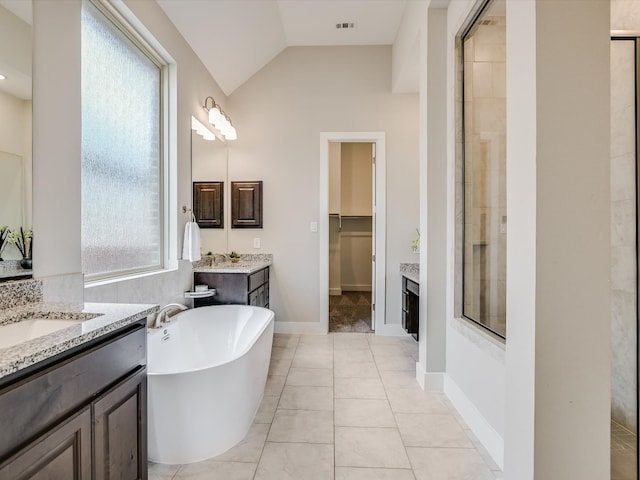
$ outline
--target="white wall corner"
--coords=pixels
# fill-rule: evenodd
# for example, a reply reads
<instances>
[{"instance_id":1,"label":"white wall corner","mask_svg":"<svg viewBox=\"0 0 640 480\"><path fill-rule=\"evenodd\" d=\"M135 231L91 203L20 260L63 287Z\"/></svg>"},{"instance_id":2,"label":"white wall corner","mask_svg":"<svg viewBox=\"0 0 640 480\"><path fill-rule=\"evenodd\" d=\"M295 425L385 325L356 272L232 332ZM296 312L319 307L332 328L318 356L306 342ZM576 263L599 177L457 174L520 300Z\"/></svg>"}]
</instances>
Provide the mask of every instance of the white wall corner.
<instances>
[{"instance_id":1,"label":"white wall corner","mask_svg":"<svg viewBox=\"0 0 640 480\"><path fill-rule=\"evenodd\" d=\"M449 375L444 374L444 392L447 396L455 408L498 466L502 469L504 468L504 439L500 435L491 425Z\"/></svg>"},{"instance_id":2,"label":"white wall corner","mask_svg":"<svg viewBox=\"0 0 640 480\"><path fill-rule=\"evenodd\" d=\"M445 372L426 372L420 363L421 362L416 362L416 379L421 388L425 391L430 392L444 392Z\"/></svg>"}]
</instances>

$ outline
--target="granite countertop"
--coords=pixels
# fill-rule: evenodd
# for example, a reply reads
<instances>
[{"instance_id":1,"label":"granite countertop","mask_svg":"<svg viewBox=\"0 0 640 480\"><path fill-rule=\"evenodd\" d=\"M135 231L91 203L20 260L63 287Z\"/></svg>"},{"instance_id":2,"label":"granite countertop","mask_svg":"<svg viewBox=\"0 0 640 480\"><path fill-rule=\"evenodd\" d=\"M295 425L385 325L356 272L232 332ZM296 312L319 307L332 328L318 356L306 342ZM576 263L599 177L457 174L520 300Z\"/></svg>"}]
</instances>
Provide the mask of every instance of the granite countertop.
<instances>
[{"instance_id":1,"label":"granite countertop","mask_svg":"<svg viewBox=\"0 0 640 480\"><path fill-rule=\"evenodd\" d=\"M400 263L400 273L407 278L419 284L419 263Z\"/></svg>"},{"instance_id":2,"label":"granite countertop","mask_svg":"<svg viewBox=\"0 0 640 480\"><path fill-rule=\"evenodd\" d=\"M204 256L202 260L194 264L193 272L218 273L235 273L250 274L268 266L272 265L272 255L268 254L258 254L254 255L241 255L239 262L235 263L228 261L213 263L213 256Z\"/></svg>"},{"instance_id":3,"label":"granite countertop","mask_svg":"<svg viewBox=\"0 0 640 480\"><path fill-rule=\"evenodd\" d=\"M68 320L83 320L76 324L60 330L15 345L0 349L0 378L12 374L67 350L135 322L157 311L158 305L138 304L121 304L99 303L69 304L49 303L39 302L0 310L0 328L23 320L40 318Z\"/></svg>"}]
</instances>

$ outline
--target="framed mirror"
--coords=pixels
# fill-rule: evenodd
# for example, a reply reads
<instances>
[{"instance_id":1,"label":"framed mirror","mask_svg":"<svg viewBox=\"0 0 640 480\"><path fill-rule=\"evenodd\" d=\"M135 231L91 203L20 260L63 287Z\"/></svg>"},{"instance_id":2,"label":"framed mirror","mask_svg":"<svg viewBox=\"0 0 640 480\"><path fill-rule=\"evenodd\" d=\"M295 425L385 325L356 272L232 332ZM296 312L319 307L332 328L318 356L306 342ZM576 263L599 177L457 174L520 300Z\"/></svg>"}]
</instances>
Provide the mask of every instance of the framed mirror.
<instances>
[{"instance_id":1,"label":"framed mirror","mask_svg":"<svg viewBox=\"0 0 640 480\"><path fill-rule=\"evenodd\" d=\"M0 75L4 77L0 82L0 227L5 225L12 230L32 228L32 2L28 0L0 0ZM0 281L9 269L9 265L22 258L18 250L12 245L6 245L1 255L5 262L0 262Z\"/></svg>"},{"instance_id":2,"label":"framed mirror","mask_svg":"<svg viewBox=\"0 0 640 480\"><path fill-rule=\"evenodd\" d=\"M219 138L213 140L206 140L192 129L191 140L191 161L192 195L193 193L193 182L219 183L224 182L227 186L221 190L224 192L223 224L224 228L201 228L201 250L204 254L208 252L217 253L224 253L228 251L228 235L229 221L228 214L230 206L228 196L228 148L225 142Z\"/></svg>"}]
</instances>

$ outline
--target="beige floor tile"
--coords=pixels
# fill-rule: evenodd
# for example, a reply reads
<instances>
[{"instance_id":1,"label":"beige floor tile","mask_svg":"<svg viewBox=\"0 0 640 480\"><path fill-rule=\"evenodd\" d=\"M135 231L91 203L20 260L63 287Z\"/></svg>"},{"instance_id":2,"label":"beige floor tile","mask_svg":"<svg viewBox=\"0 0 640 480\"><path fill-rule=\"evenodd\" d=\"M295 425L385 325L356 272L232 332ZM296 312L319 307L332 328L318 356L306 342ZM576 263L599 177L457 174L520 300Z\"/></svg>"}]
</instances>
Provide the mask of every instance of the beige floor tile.
<instances>
[{"instance_id":1,"label":"beige floor tile","mask_svg":"<svg viewBox=\"0 0 640 480\"><path fill-rule=\"evenodd\" d=\"M272 360L276 359L280 359L293 358L296 351L296 347L286 347L272 346L271 357Z\"/></svg>"},{"instance_id":2,"label":"beige floor tile","mask_svg":"<svg viewBox=\"0 0 640 480\"><path fill-rule=\"evenodd\" d=\"M258 463L234 462L220 462L207 460L207 461L182 466L173 480L252 480Z\"/></svg>"},{"instance_id":3,"label":"beige floor tile","mask_svg":"<svg viewBox=\"0 0 640 480\"><path fill-rule=\"evenodd\" d=\"M335 425L340 426L363 427L387 427L396 428L396 423L393 414L386 399L345 399L337 398L335 401Z\"/></svg>"},{"instance_id":4,"label":"beige floor tile","mask_svg":"<svg viewBox=\"0 0 640 480\"><path fill-rule=\"evenodd\" d=\"M403 442L405 446L426 447L473 448L473 444L459 424L453 415L415 414L396 413L395 417Z\"/></svg>"},{"instance_id":5,"label":"beige floor tile","mask_svg":"<svg viewBox=\"0 0 640 480\"><path fill-rule=\"evenodd\" d=\"M245 437L239 444L219 456L215 457L215 461L234 462L253 462L257 463L260 458L269 429L269 424L260 424L254 423Z\"/></svg>"},{"instance_id":6,"label":"beige floor tile","mask_svg":"<svg viewBox=\"0 0 640 480\"><path fill-rule=\"evenodd\" d=\"M351 467L336 467L335 472L335 480L416 480L412 470L408 469L395 469L373 468Z\"/></svg>"},{"instance_id":7,"label":"beige floor tile","mask_svg":"<svg viewBox=\"0 0 640 480\"><path fill-rule=\"evenodd\" d=\"M271 396L279 396L281 393L285 383L287 377L284 375L269 375L266 383L264 395Z\"/></svg>"},{"instance_id":8,"label":"beige floor tile","mask_svg":"<svg viewBox=\"0 0 640 480\"><path fill-rule=\"evenodd\" d=\"M336 398L362 398L383 399L387 398L383 385L380 379L376 378L336 378L334 386L334 394Z\"/></svg>"},{"instance_id":9,"label":"beige floor tile","mask_svg":"<svg viewBox=\"0 0 640 480\"><path fill-rule=\"evenodd\" d=\"M392 409L394 413L416 413L439 414L448 414L451 412L442 401L439 395L433 393L425 392L417 386L410 388L400 388L396 389L390 388L385 389Z\"/></svg>"},{"instance_id":10,"label":"beige floor tile","mask_svg":"<svg viewBox=\"0 0 640 480\"><path fill-rule=\"evenodd\" d=\"M333 346L334 340L333 335L301 335L299 342L298 341L299 346L306 345L328 345Z\"/></svg>"},{"instance_id":11,"label":"beige floor tile","mask_svg":"<svg viewBox=\"0 0 640 480\"><path fill-rule=\"evenodd\" d=\"M277 409L267 440L271 442L310 443L325 443L332 444L334 440L333 412L329 411L297 410L289 410Z\"/></svg>"},{"instance_id":12,"label":"beige floor tile","mask_svg":"<svg viewBox=\"0 0 640 480\"><path fill-rule=\"evenodd\" d=\"M174 476L180 468L180 465L158 464L150 462L148 465L148 480L172 480Z\"/></svg>"},{"instance_id":13,"label":"beige floor tile","mask_svg":"<svg viewBox=\"0 0 640 480\"><path fill-rule=\"evenodd\" d=\"M283 392L280 398L279 408L284 409L324 410L329 411L333 411L333 388L329 387L309 386L297 386L285 385Z\"/></svg>"},{"instance_id":14,"label":"beige floor tile","mask_svg":"<svg viewBox=\"0 0 640 480\"><path fill-rule=\"evenodd\" d=\"M373 362L357 363L350 363L347 362L343 363L337 363L334 367L334 376L337 378L379 378L378 370Z\"/></svg>"},{"instance_id":15,"label":"beige floor tile","mask_svg":"<svg viewBox=\"0 0 640 480\"><path fill-rule=\"evenodd\" d=\"M486 465L475 449L426 448L408 447L407 451L417 480L495 480L494 474Z\"/></svg>"},{"instance_id":16,"label":"beige floor tile","mask_svg":"<svg viewBox=\"0 0 640 480\"><path fill-rule=\"evenodd\" d=\"M267 442L256 472L255 480L334 480L334 463L333 446L303 443L277 443Z\"/></svg>"},{"instance_id":17,"label":"beige floor tile","mask_svg":"<svg viewBox=\"0 0 640 480\"><path fill-rule=\"evenodd\" d=\"M333 368L333 351L317 350L302 350L298 349L293 359L292 367L297 368Z\"/></svg>"},{"instance_id":18,"label":"beige floor tile","mask_svg":"<svg viewBox=\"0 0 640 480\"><path fill-rule=\"evenodd\" d=\"M371 350L375 358L382 357L389 357L402 356L409 355L408 349L398 344L384 344L380 345L371 345Z\"/></svg>"},{"instance_id":19,"label":"beige floor tile","mask_svg":"<svg viewBox=\"0 0 640 480\"><path fill-rule=\"evenodd\" d=\"M376 355L375 360L379 371L407 371L415 374L416 368L416 362L413 357L406 355Z\"/></svg>"},{"instance_id":20,"label":"beige floor tile","mask_svg":"<svg viewBox=\"0 0 640 480\"><path fill-rule=\"evenodd\" d=\"M399 434L398 430L393 428L370 428L348 427L335 427L335 456L336 466L367 467L400 468L411 468Z\"/></svg>"},{"instance_id":21,"label":"beige floor tile","mask_svg":"<svg viewBox=\"0 0 640 480\"><path fill-rule=\"evenodd\" d=\"M273 343L272 345L275 347L282 347L295 348L299 341L299 335L291 334L274 334Z\"/></svg>"},{"instance_id":22,"label":"beige floor tile","mask_svg":"<svg viewBox=\"0 0 640 480\"><path fill-rule=\"evenodd\" d=\"M336 352L340 350L352 350L369 349L369 343L367 339L368 334L362 333L333 333L334 341L334 348Z\"/></svg>"},{"instance_id":23,"label":"beige floor tile","mask_svg":"<svg viewBox=\"0 0 640 480\"><path fill-rule=\"evenodd\" d=\"M254 423L267 424L271 423L277 407L280 397L276 396L269 396L265 395L258 410L254 419Z\"/></svg>"},{"instance_id":24,"label":"beige floor tile","mask_svg":"<svg viewBox=\"0 0 640 480\"><path fill-rule=\"evenodd\" d=\"M301 368L293 367L289 370L289 374L286 380L286 385L307 386L326 386L330 387L333 386L333 370L330 368Z\"/></svg>"},{"instance_id":25,"label":"beige floor tile","mask_svg":"<svg viewBox=\"0 0 640 480\"><path fill-rule=\"evenodd\" d=\"M271 359L269 367L269 372L268 370L269 375L287 375L292 362L292 358L281 358L279 359Z\"/></svg>"},{"instance_id":26,"label":"beige floor tile","mask_svg":"<svg viewBox=\"0 0 640 480\"><path fill-rule=\"evenodd\" d=\"M419 387L416 378L415 371L386 371L382 370L380 374L381 379L385 388L412 388Z\"/></svg>"},{"instance_id":27,"label":"beige floor tile","mask_svg":"<svg viewBox=\"0 0 640 480\"><path fill-rule=\"evenodd\" d=\"M373 362L373 357L369 349L356 349L354 350L336 350L334 353L334 363L354 363Z\"/></svg>"}]
</instances>

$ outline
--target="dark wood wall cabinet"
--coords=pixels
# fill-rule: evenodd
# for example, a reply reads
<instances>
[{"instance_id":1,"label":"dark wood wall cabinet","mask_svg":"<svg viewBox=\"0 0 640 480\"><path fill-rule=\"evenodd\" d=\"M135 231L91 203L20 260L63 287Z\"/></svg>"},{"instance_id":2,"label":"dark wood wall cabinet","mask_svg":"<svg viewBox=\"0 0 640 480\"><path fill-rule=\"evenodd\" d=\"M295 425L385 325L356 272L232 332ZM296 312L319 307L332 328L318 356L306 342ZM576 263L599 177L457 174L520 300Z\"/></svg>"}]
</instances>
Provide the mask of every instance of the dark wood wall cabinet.
<instances>
[{"instance_id":1,"label":"dark wood wall cabinet","mask_svg":"<svg viewBox=\"0 0 640 480\"><path fill-rule=\"evenodd\" d=\"M411 280L404 276L402 276L402 326L407 332L412 335L415 340L418 340L419 322L419 284Z\"/></svg>"},{"instance_id":2,"label":"dark wood wall cabinet","mask_svg":"<svg viewBox=\"0 0 640 480\"><path fill-rule=\"evenodd\" d=\"M193 182L193 211L197 223L200 228L224 228L224 182Z\"/></svg>"},{"instance_id":3,"label":"dark wood wall cabinet","mask_svg":"<svg viewBox=\"0 0 640 480\"><path fill-rule=\"evenodd\" d=\"M232 221L232 228L263 228L263 202L262 181L251 181L249 182L231 182Z\"/></svg>"},{"instance_id":4,"label":"dark wood wall cabinet","mask_svg":"<svg viewBox=\"0 0 640 480\"><path fill-rule=\"evenodd\" d=\"M228 273L198 272L194 273L194 285L201 285L205 284L212 288L216 288L216 294L214 297L202 298L194 298L194 307L210 305L231 304L251 305L269 308L269 266L250 274L242 273Z\"/></svg>"},{"instance_id":5,"label":"dark wood wall cabinet","mask_svg":"<svg viewBox=\"0 0 640 480\"><path fill-rule=\"evenodd\" d=\"M146 330L145 321L140 321L93 342L85 347L54 357L44 365L22 376L0 383L0 423L2 430L0 437L0 479L46 478L51 479L147 479L147 465Z\"/></svg>"}]
</instances>

